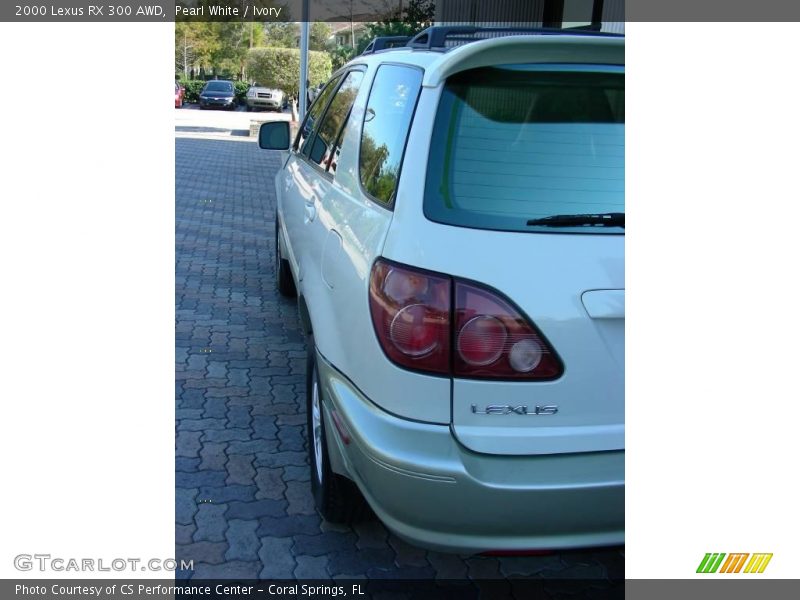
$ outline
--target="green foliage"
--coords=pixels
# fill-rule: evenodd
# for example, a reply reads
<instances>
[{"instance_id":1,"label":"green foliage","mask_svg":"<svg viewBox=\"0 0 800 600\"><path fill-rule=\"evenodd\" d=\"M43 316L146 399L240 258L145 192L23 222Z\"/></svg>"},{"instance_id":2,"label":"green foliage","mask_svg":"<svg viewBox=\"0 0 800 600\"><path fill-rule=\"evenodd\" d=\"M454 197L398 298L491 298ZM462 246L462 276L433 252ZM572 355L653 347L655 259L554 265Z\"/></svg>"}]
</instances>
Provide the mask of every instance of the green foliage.
<instances>
[{"instance_id":1,"label":"green foliage","mask_svg":"<svg viewBox=\"0 0 800 600\"><path fill-rule=\"evenodd\" d=\"M234 89L238 104L244 104L247 91L250 87L248 83L244 81L234 81Z\"/></svg>"},{"instance_id":2,"label":"green foliage","mask_svg":"<svg viewBox=\"0 0 800 600\"><path fill-rule=\"evenodd\" d=\"M432 25L435 7L432 0L410 0L404 9L401 20L389 20L367 24L367 35L357 43L357 53L360 54L375 37L396 36L412 36Z\"/></svg>"},{"instance_id":3,"label":"green foliage","mask_svg":"<svg viewBox=\"0 0 800 600\"><path fill-rule=\"evenodd\" d=\"M362 183L367 191L375 198L387 204L391 202L397 180L398 170L397 165L386 165L389 155L389 151L385 143L378 146L371 135L366 130L362 137L360 153L360 175Z\"/></svg>"},{"instance_id":4,"label":"green foliage","mask_svg":"<svg viewBox=\"0 0 800 600\"><path fill-rule=\"evenodd\" d=\"M211 70L215 55L220 51L220 41L215 33L212 23L198 22L190 23L175 23L175 66L176 74L183 76L188 75L191 70L197 71L200 69Z\"/></svg>"},{"instance_id":5,"label":"green foliage","mask_svg":"<svg viewBox=\"0 0 800 600\"><path fill-rule=\"evenodd\" d=\"M185 95L184 97L186 102L195 103L199 102L199 95L203 88L206 82L202 80L180 80L179 84L185 88Z\"/></svg>"},{"instance_id":6,"label":"green foliage","mask_svg":"<svg viewBox=\"0 0 800 600\"><path fill-rule=\"evenodd\" d=\"M299 23L270 22L264 24L264 28L265 36L264 41L265 45L272 47L291 48L299 48L300 28ZM331 30L329 24L322 22L311 22L309 30L309 50L322 51L326 50L328 39L330 36Z\"/></svg>"},{"instance_id":7,"label":"green foliage","mask_svg":"<svg viewBox=\"0 0 800 600\"><path fill-rule=\"evenodd\" d=\"M296 23L274 22L264 23L263 29L264 31L264 44L270 47L289 48L293 48L297 47L297 42L296 37L300 34Z\"/></svg>"},{"instance_id":8,"label":"green foliage","mask_svg":"<svg viewBox=\"0 0 800 600\"><path fill-rule=\"evenodd\" d=\"M216 65L220 75L232 78L239 78L244 75L243 70L249 45L250 23L244 22L214 22L220 42L220 50L215 54Z\"/></svg>"},{"instance_id":9,"label":"green foliage","mask_svg":"<svg viewBox=\"0 0 800 600\"><path fill-rule=\"evenodd\" d=\"M297 98L299 93L300 51L295 48L268 48L254 48L248 51L246 66L249 78L263 86L281 89L289 96ZM332 65L330 56L326 52L312 51L309 54L309 80L312 86L317 85L325 81L330 77Z\"/></svg>"},{"instance_id":10,"label":"green foliage","mask_svg":"<svg viewBox=\"0 0 800 600\"><path fill-rule=\"evenodd\" d=\"M333 71L337 70L343 66L355 56L355 50L349 46L336 46L328 51L331 58Z\"/></svg>"},{"instance_id":11,"label":"green foliage","mask_svg":"<svg viewBox=\"0 0 800 600\"><path fill-rule=\"evenodd\" d=\"M259 23L251 22L246 24L247 30L249 35L252 35L252 47L259 47L265 45L265 32L263 26Z\"/></svg>"},{"instance_id":12,"label":"green foliage","mask_svg":"<svg viewBox=\"0 0 800 600\"><path fill-rule=\"evenodd\" d=\"M434 0L410 0L405 8L403 20L407 23L419 28L419 31L432 25L435 14L435 9Z\"/></svg>"},{"instance_id":13,"label":"green foliage","mask_svg":"<svg viewBox=\"0 0 800 600\"><path fill-rule=\"evenodd\" d=\"M310 24L309 37L309 49L316 51L325 51L327 48L328 40L331 34L331 28L327 23L321 22L313 22Z\"/></svg>"},{"instance_id":14,"label":"green foliage","mask_svg":"<svg viewBox=\"0 0 800 600\"><path fill-rule=\"evenodd\" d=\"M244 78L244 69L248 48L264 44L264 31L260 24L252 22L214 22L178 22L175 26L175 64L176 74L185 77L192 72L196 74L202 72L206 76L214 75L221 78L236 79Z\"/></svg>"}]
</instances>

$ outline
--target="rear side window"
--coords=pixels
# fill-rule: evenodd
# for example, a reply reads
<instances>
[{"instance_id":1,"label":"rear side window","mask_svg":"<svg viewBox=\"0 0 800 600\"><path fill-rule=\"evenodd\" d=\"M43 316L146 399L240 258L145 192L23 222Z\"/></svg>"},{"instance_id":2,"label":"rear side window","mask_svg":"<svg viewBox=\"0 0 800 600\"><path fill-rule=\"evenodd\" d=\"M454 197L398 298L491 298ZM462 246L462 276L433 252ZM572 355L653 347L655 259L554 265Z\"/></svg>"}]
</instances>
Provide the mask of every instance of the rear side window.
<instances>
[{"instance_id":1,"label":"rear side window","mask_svg":"<svg viewBox=\"0 0 800 600\"><path fill-rule=\"evenodd\" d=\"M362 186L374 198L384 205L391 205L394 198L405 146L411 121L421 86L422 71L412 67L393 65L380 65L373 82L365 114L360 150L359 169Z\"/></svg>"},{"instance_id":2,"label":"rear side window","mask_svg":"<svg viewBox=\"0 0 800 600\"><path fill-rule=\"evenodd\" d=\"M351 71L346 76L335 95L319 126L308 157L322 168L326 168L335 151L334 147L347 117L353 104L364 74L360 71Z\"/></svg>"},{"instance_id":3,"label":"rear side window","mask_svg":"<svg viewBox=\"0 0 800 600\"><path fill-rule=\"evenodd\" d=\"M518 231L553 231L540 225L528 225L529 220L559 215L624 213L624 74L621 68L609 67L541 65L510 65L476 69L457 74L446 81L435 122L426 180L424 207L426 217L434 221L473 228ZM622 227L584 227L576 226L557 230L622 234Z\"/></svg>"},{"instance_id":4,"label":"rear side window","mask_svg":"<svg viewBox=\"0 0 800 600\"><path fill-rule=\"evenodd\" d=\"M310 148L309 142L312 134L330 97L336 89L342 75L340 75L330 81L325 88L312 104L309 109L302 126L299 131L295 142L294 149L308 155Z\"/></svg>"}]
</instances>

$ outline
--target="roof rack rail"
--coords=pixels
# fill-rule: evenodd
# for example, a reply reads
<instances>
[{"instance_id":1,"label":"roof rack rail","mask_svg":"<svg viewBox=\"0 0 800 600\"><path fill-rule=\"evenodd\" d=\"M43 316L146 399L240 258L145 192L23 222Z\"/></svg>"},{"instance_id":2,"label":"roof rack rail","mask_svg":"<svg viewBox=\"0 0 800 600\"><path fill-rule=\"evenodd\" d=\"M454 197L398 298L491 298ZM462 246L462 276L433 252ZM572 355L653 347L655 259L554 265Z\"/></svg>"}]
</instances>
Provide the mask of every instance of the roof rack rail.
<instances>
[{"instance_id":1,"label":"roof rack rail","mask_svg":"<svg viewBox=\"0 0 800 600\"><path fill-rule=\"evenodd\" d=\"M376 37L370 42L361 54L370 54L381 50L394 48L403 47L411 40L411 37L403 36L385 36L383 37Z\"/></svg>"},{"instance_id":2,"label":"roof rack rail","mask_svg":"<svg viewBox=\"0 0 800 600\"><path fill-rule=\"evenodd\" d=\"M415 49L432 49L445 48L447 42L470 42L486 38L480 35L503 34L533 34L556 35L576 35L618 37L625 37L621 34L597 31L595 26L588 28L569 28L565 29L544 27L533 28L513 27L445 26L433 26L424 30L412 38L407 45Z\"/></svg>"}]
</instances>

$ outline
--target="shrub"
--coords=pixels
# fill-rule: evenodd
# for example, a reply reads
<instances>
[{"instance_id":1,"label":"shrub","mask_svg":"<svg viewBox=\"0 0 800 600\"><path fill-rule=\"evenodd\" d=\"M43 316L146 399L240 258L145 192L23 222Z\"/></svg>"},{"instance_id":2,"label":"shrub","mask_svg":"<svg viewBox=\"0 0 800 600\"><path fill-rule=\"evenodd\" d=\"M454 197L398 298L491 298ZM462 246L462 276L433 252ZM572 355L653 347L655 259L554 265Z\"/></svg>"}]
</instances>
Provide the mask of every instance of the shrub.
<instances>
[{"instance_id":1,"label":"shrub","mask_svg":"<svg viewBox=\"0 0 800 600\"><path fill-rule=\"evenodd\" d=\"M247 70L249 78L264 86L280 89L288 96L297 98L300 87L299 77L300 61L300 50L292 48L277 48L268 47L249 49L247 59ZM315 86L327 80L331 73L331 59L328 53L319 51L309 51L309 61L308 78L311 85Z\"/></svg>"},{"instance_id":2,"label":"shrub","mask_svg":"<svg viewBox=\"0 0 800 600\"><path fill-rule=\"evenodd\" d=\"M185 102L195 103L199 102L199 95L205 85L206 82L202 80L180 80L179 84L185 88Z\"/></svg>"},{"instance_id":3,"label":"shrub","mask_svg":"<svg viewBox=\"0 0 800 600\"><path fill-rule=\"evenodd\" d=\"M244 104L246 96L247 91L250 87L248 83L243 81L234 81L234 88L237 101L240 104Z\"/></svg>"}]
</instances>

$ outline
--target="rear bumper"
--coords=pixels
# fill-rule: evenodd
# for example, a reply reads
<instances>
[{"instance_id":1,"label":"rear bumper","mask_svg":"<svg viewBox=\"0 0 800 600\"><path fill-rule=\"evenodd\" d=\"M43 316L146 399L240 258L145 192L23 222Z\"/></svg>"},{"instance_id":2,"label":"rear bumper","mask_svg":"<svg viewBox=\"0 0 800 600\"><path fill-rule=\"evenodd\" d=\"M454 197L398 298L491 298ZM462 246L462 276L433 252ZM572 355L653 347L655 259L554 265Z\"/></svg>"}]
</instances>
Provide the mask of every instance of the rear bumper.
<instances>
[{"instance_id":1,"label":"rear bumper","mask_svg":"<svg viewBox=\"0 0 800 600\"><path fill-rule=\"evenodd\" d=\"M331 459L335 469L352 478L382 521L399 536L411 542L437 550L467 553L501 550L525 550L614 545L624 543L624 451L518 457L477 454L459 445L447 426L413 422L390 415L373 404L321 356L317 357L325 401L325 414Z\"/></svg>"}]
</instances>

